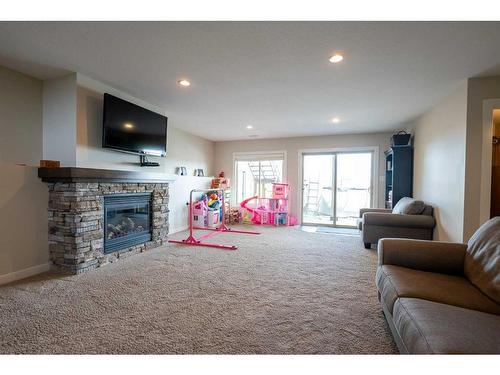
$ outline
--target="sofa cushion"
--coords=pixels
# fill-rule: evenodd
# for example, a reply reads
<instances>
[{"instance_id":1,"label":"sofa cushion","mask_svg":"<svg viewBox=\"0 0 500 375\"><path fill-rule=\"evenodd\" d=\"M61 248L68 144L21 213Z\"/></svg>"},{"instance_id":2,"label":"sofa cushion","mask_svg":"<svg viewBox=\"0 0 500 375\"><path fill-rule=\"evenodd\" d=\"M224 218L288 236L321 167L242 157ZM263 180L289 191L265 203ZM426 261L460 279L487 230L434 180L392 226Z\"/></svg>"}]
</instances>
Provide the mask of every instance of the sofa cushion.
<instances>
[{"instance_id":1,"label":"sofa cushion","mask_svg":"<svg viewBox=\"0 0 500 375\"><path fill-rule=\"evenodd\" d=\"M431 272L421 271L393 265L382 265L377 268L376 281L378 289L381 295L381 299L391 313L396 299L406 297L419 298L428 300L495 314L500 314L500 305L490 299L470 283L465 277L455 276Z\"/></svg>"},{"instance_id":2,"label":"sofa cushion","mask_svg":"<svg viewBox=\"0 0 500 375\"><path fill-rule=\"evenodd\" d=\"M464 271L469 280L485 294L500 304L500 217L495 217L481 226L469 240L464 265Z\"/></svg>"},{"instance_id":3,"label":"sofa cushion","mask_svg":"<svg viewBox=\"0 0 500 375\"><path fill-rule=\"evenodd\" d=\"M380 213L366 213L363 217L363 225L390 227L399 227L414 228L433 229L435 226L435 220L432 216L420 215L392 214ZM384 237L391 237L390 233Z\"/></svg>"},{"instance_id":4,"label":"sofa cushion","mask_svg":"<svg viewBox=\"0 0 500 375\"><path fill-rule=\"evenodd\" d=\"M416 200L412 198L406 197L402 197L397 203L394 207L392 213L397 214L420 215L424 210L426 206L424 202L420 200Z\"/></svg>"},{"instance_id":5,"label":"sofa cushion","mask_svg":"<svg viewBox=\"0 0 500 375\"><path fill-rule=\"evenodd\" d=\"M401 298L395 303L393 313L393 322L405 346L410 353L423 354L463 354L467 353L490 354L500 354L500 316L454 306L413 298Z\"/></svg>"}]
</instances>

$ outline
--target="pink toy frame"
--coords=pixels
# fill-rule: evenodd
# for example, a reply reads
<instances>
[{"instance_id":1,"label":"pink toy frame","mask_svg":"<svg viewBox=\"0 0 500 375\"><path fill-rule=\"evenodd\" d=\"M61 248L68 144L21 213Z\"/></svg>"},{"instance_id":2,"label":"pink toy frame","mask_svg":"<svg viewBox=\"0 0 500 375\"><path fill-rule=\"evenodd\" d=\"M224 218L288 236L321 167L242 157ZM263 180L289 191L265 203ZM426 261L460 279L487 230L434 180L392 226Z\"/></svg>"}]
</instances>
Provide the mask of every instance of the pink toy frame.
<instances>
[{"instance_id":1,"label":"pink toy frame","mask_svg":"<svg viewBox=\"0 0 500 375\"><path fill-rule=\"evenodd\" d=\"M223 189L194 189L190 191L189 214L189 236L183 240L169 240L170 243L176 243L185 245L209 247L230 250L237 250L237 245L225 245L207 242L202 242L206 239L223 232L232 233L253 234L258 235L260 232L237 230L233 230L225 225L224 194ZM212 191L221 192L222 207L221 224L218 228L194 227L193 222L193 193L198 192L210 192ZM194 238L193 232L194 229L213 231L198 238Z\"/></svg>"}]
</instances>

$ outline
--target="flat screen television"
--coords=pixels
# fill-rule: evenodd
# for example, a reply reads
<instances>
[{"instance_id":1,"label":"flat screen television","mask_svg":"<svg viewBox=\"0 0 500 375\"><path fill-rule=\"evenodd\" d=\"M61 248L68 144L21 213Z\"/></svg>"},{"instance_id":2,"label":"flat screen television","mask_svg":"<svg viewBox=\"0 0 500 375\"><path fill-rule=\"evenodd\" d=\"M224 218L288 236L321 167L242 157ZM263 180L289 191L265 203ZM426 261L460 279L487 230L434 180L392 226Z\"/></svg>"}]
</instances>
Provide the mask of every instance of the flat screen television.
<instances>
[{"instance_id":1,"label":"flat screen television","mask_svg":"<svg viewBox=\"0 0 500 375\"><path fill-rule=\"evenodd\" d=\"M102 147L142 155L165 156L167 143L167 117L154 112L109 94L105 93L104 97L103 120L103 130Z\"/></svg>"}]
</instances>

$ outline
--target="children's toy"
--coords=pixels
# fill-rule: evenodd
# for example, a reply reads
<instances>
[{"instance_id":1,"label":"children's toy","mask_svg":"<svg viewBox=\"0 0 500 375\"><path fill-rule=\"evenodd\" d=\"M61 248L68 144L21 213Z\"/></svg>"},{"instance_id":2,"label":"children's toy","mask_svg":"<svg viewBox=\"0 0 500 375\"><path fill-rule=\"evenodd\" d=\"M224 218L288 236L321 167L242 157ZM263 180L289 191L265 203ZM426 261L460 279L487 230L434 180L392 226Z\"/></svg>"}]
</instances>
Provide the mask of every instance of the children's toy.
<instances>
[{"instance_id":1,"label":"children's toy","mask_svg":"<svg viewBox=\"0 0 500 375\"><path fill-rule=\"evenodd\" d=\"M260 224L261 220L260 221L260 216L257 211L256 209L252 208L249 204L250 202L254 200L258 200L258 196L254 196L243 200L240 204L240 206L244 209L243 214L243 222L251 224L252 223L256 223Z\"/></svg>"},{"instance_id":2,"label":"children's toy","mask_svg":"<svg viewBox=\"0 0 500 375\"><path fill-rule=\"evenodd\" d=\"M273 198L276 199L288 199L289 187L289 185L284 183L273 183Z\"/></svg>"},{"instance_id":3,"label":"children's toy","mask_svg":"<svg viewBox=\"0 0 500 375\"><path fill-rule=\"evenodd\" d=\"M193 209L193 221L194 225L201 227L204 227L208 225L208 207L206 203L206 199L202 199L194 204Z\"/></svg>"},{"instance_id":4,"label":"children's toy","mask_svg":"<svg viewBox=\"0 0 500 375\"><path fill-rule=\"evenodd\" d=\"M241 222L242 221L242 217L241 210L238 208L230 208L230 209L225 218L225 223L228 224L237 224Z\"/></svg>"},{"instance_id":5,"label":"children's toy","mask_svg":"<svg viewBox=\"0 0 500 375\"><path fill-rule=\"evenodd\" d=\"M247 224L252 224L253 222L254 212L252 211L248 208L245 208L247 207L243 205L240 207L244 208L242 210L242 223Z\"/></svg>"},{"instance_id":6,"label":"children's toy","mask_svg":"<svg viewBox=\"0 0 500 375\"><path fill-rule=\"evenodd\" d=\"M217 178L213 178L211 182L211 188L215 188L228 189L230 186L230 180L229 178L219 177Z\"/></svg>"},{"instance_id":7,"label":"children's toy","mask_svg":"<svg viewBox=\"0 0 500 375\"><path fill-rule=\"evenodd\" d=\"M273 225L277 226L284 225L290 225L289 204L288 200L289 186L288 184L280 183L273 183L273 198L264 198L256 196L246 199L239 204L244 209L243 218L243 222L249 222L257 224ZM255 201L252 206L252 201Z\"/></svg>"},{"instance_id":8,"label":"children's toy","mask_svg":"<svg viewBox=\"0 0 500 375\"><path fill-rule=\"evenodd\" d=\"M215 210L215 209L219 209L221 207L221 203L219 199L219 197L216 193L212 193L211 195L210 193L210 197L208 201L208 207Z\"/></svg>"},{"instance_id":9,"label":"children's toy","mask_svg":"<svg viewBox=\"0 0 500 375\"><path fill-rule=\"evenodd\" d=\"M224 207L224 193L223 189L195 189L190 191L189 212L189 237L183 240L169 240L169 242L187 245L210 247L229 250L236 250L238 246L232 245L226 245L204 242L206 239L223 232L231 233L254 234L260 234L259 232L238 230L233 230L225 225L224 210L220 208ZM210 198L214 198L213 193L218 199L207 200L207 224L202 226L195 225L194 214L194 207L199 203L203 203L207 199L206 194L204 194L201 200L193 204L193 193L206 193L210 193ZM208 230L213 232L201 236L197 238L194 237L193 232L195 229ZM216 214L218 218L218 222L219 226L210 227L210 221L215 219ZM220 205L210 213L210 203L217 204L215 201L220 201ZM199 206L199 210L203 210L203 205ZM196 211L200 213L205 211ZM215 215L214 216L210 219L211 215Z\"/></svg>"},{"instance_id":10,"label":"children's toy","mask_svg":"<svg viewBox=\"0 0 500 375\"><path fill-rule=\"evenodd\" d=\"M220 211L218 210L209 210L208 212L207 223L206 227L207 226L210 228L214 228L220 223L219 216Z\"/></svg>"},{"instance_id":11,"label":"children's toy","mask_svg":"<svg viewBox=\"0 0 500 375\"><path fill-rule=\"evenodd\" d=\"M287 213L286 213L278 212L280 213L276 213L274 219L274 224L277 225L287 225Z\"/></svg>"}]
</instances>

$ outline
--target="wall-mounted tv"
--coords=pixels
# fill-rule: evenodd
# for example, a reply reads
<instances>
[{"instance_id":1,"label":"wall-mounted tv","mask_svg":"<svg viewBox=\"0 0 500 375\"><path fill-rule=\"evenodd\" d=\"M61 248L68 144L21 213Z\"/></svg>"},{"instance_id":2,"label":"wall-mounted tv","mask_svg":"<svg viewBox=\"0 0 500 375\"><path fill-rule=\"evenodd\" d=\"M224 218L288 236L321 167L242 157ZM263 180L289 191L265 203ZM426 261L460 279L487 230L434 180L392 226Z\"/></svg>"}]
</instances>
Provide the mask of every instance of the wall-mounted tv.
<instances>
[{"instance_id":1,"label":"wall-mounted tv","mask_svg":"<svg viewBox=\"0 0 500 375\"><path fill-rule=\"evenodd\" d=\"M141 155L146 155L165 156L167 143L167 117L154 112L109 94L105 93L104 97L103 120L103 128L102 147L108 148Z\"/></svg>"}]
</instances>

